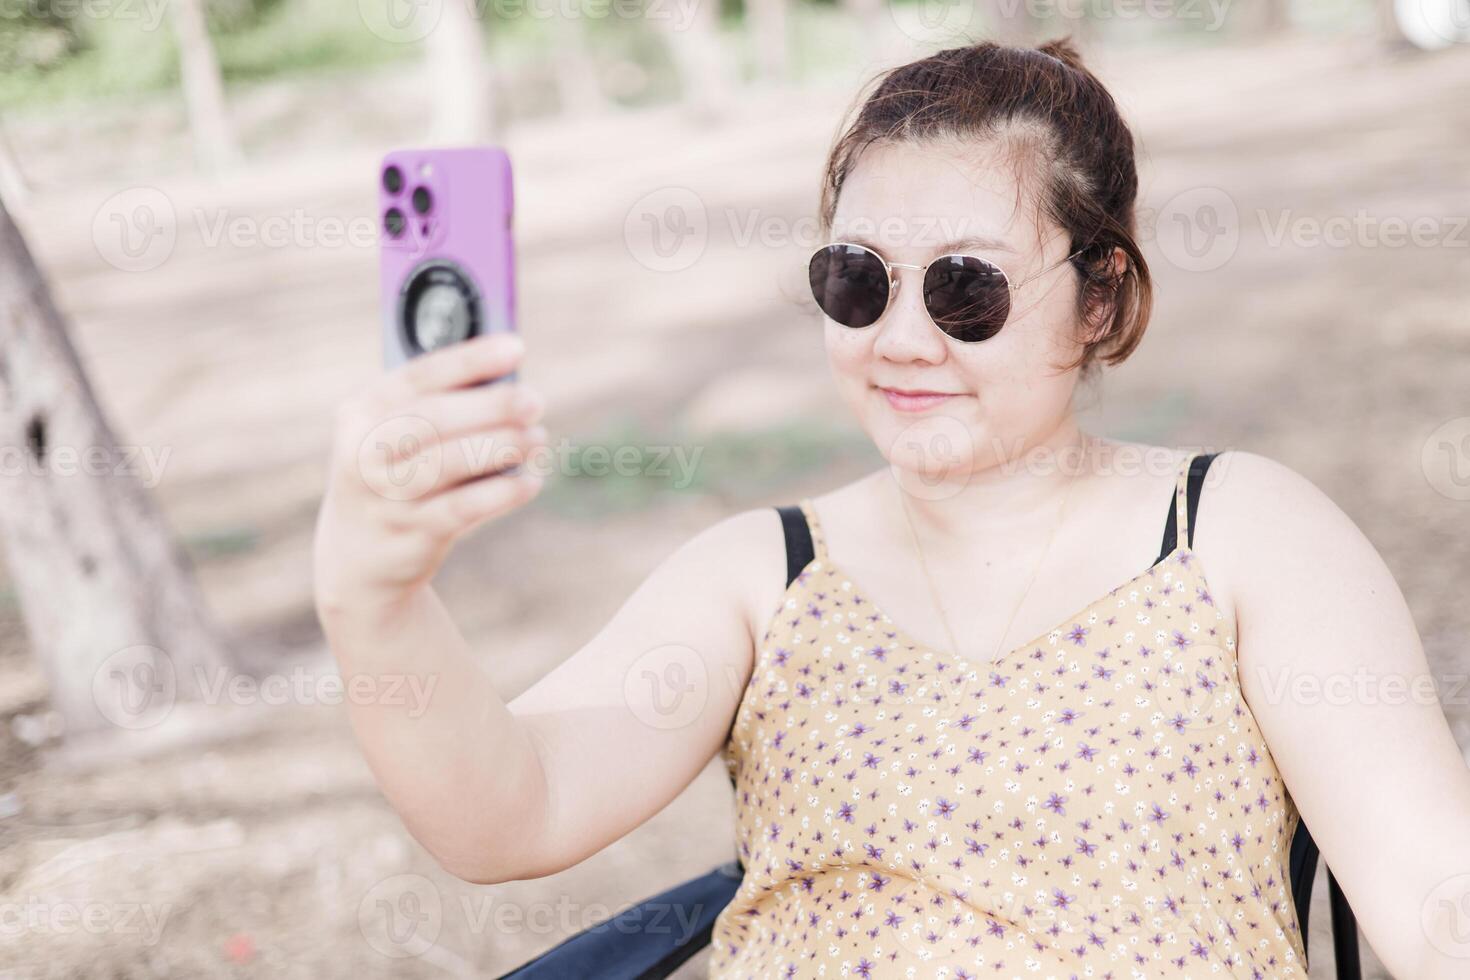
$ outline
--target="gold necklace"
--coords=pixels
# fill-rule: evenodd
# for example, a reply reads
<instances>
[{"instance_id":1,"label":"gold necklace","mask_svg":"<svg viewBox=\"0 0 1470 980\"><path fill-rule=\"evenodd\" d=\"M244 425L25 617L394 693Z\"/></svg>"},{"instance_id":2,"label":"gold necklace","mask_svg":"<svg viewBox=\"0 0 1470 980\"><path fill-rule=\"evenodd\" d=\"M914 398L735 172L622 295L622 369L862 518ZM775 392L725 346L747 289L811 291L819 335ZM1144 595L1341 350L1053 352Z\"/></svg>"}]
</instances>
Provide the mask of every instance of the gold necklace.
<instances>
[{"instance_id":1,"label":"gold necklace","mask_svg":"<svg viewBox=\"0 0 1470 980\"><path fill-rule=\"evenodd\" d=\"M1028 594L1045 560L1056 533L1064 520L1072 488L1076 482L1076 473L1069 478L1057 517L1025 588L1018 599L1004 628L996 647L990 658L991 663L1000 655L1005 640L1013 624L1015 617ZM895 485L899 493L901 505L915 550L933 600L950 642L950 648L956 656L966 660L956 641L948 620L947 613L935 585L917 536L916 530L905 501L906 493L896 479ZM1083 455L1086 451L1084 442Z\"/></svg>"}]
</instances>

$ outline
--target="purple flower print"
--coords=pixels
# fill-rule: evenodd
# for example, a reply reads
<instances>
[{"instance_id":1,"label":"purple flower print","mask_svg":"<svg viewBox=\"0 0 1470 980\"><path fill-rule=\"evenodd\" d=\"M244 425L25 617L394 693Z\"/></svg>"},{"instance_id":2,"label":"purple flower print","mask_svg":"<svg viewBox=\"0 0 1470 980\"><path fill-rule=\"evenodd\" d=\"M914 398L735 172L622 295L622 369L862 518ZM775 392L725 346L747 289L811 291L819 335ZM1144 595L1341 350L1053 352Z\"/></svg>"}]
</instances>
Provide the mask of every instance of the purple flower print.
<instances>
[{"instance_id":1,"label":"purple flower print","mask_svg":"<svg viewBox=\"0 0 1470 980\"><path fill-rule=\"evenodd\" d=\"M843 802L840 806L837 813L838 818L850 823L854 823L854 809L850 802Z\"/></svg>"},{"instance_id":2,"label":"purple flower print","mask_svg":"<svg viewBox=\"0 0 1470 980\"><path fill-rule=\"evenodd\" d=\"M1182 650L1189 646L1193 641L1188 638L1180 631L1175 628L1173 635L1172 645Z\"/></svg>"},{"instance_id":3,"label":"purple flower print","mask_svg":"<svg viewBox=\"0 0 1470 980\"><path fill-rule=\"evenodd\" d=\"M1066 801L1067 797L1052 792L1048 799L1042 806L1046 809L1052 810L1059 815L1065 815L1066 812L1063 805Z\"/></svg>"},{"instance_id":4,"label":"purple flower print","mask_svg":"<svg viewBox=\"0 0 1470 980\"><path fill-rule=\"evenodd\" d=\"M870 752L864 753L862 767L867 768L877 769L881 758Z\"/></svg>"},{"instance_id":5,"label":"purple flower print","mask_svg":"<svg viewBox=\"0 0 1470 980\"><path fill-rule=\"evenodd\" d=\"M1084 743L1079 743L1079 748L1077 754L1077 758L1081 758L1085 761L1090 761L1098 754L1099 750L1090 747Z\"/></svg>"},{"instance_id":6,"label":"purple flower print","mask_svg":"<svg viewBox=\"0 0 1470 980\"><path fill-rule=\"evenodd\" d=\"M983 856L988 848L988 844L979 842L970 837L966 836L964 840L969 854L977 856Z\"/></svg>"},{"instance_id":7,"label":"purple flower print","mask_svg":"<svg viewBox=\"0 0 1470 980\"><path fill-rule=\"evenodd\" d=\"M1152 812L1149 818L1157 823L1162 823L1170 815L1162 809L1157 802L1152 804Z\"/></svg>"},{"instance_id":8,"label":"purple flower print","mask_svg":"<svg viewBox=\"0 0 1470 980\"><path fill-rule=\"evenodd\" d=\"M1072 641L1075 645L1080 646L1084 645L1086 636L1090 629L1081 626L1080 624L1074 624L1073 629L1066 634L1066 638Z\"/></svg>"},{"instance_id":9,"label":"purple flower print","mask_svg":"<svg viewBox=\"0 0 1470 980\"><path fill-rule=\"evenodd\" d=\"M957 804L953 803L940 796L935 812L946 819L951 819L957 808Z\"/></svg>"},{"instance_id":10,"label":"purple flower print","mask_svg":"<svg viewBox=\"0 0 1470 980\"><path fill-rule=\"evenodd\" d=\"M1067 909L1077 896L1073 895L1068 895L1060 888L1053 888L1053 896L1051 902L1051 906L1062 909Z\"/></svg>"},{"instance_id":11,"label":"purple flower print","mask_svg":"<svg viewBox=\"0 0 1470 980\"><path fill-rule=\"evenodd\" d=\"M1098 850L1098 845L1092 844L1087 841L1079 836L1074 838L1077 844L1076 853L1091 857Z\"/></svg>"},{"instance_id":12,"label":"purple flower print","mask_svg":"<svg viewBox=\"0 0 1470 980\"><path fill-rule=\"evenodd\" d=\"M884 852L883 848L876 847L870 843L864 843L863 847L869 859L874 861L881 860Z\"/></svg>"}]
</instances>

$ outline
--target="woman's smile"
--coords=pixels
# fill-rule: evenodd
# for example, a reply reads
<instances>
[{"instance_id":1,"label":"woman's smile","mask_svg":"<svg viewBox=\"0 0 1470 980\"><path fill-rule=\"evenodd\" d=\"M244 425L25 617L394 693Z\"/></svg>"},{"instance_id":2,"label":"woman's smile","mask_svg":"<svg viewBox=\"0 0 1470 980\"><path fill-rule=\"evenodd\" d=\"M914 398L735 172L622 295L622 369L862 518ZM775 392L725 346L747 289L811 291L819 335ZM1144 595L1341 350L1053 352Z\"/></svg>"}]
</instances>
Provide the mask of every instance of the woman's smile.
<instances>
[{"instance_id":1,"label":"woman's smile","mask_svg":"<svg viewBox=\"0 0 1470 980\"><path fill-rule=\"evenodd\" d=\"M909 389L876 385L874 387L884 395L888 402L895 410L903 412L921 412L956 397L960 397L959 393L917 388Z\"/></svg>"}]
</instances>

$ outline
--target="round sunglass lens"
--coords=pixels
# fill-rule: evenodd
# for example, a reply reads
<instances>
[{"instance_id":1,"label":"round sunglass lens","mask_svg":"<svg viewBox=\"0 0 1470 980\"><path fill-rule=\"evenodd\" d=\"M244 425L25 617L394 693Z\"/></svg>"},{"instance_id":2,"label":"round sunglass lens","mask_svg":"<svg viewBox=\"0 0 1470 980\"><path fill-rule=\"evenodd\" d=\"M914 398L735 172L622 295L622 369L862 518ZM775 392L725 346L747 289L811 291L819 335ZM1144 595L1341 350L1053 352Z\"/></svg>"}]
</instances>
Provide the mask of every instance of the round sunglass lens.
<instances>
[{"instance_id":1,"label":"round sunglass lens","mask_svg":"<svg viewBox=\"0 0 1470 980\"><path fill-rule=\"evenodd\" d=\"M882 262L874 253L858 247L832 244L816 252L809 262L809 281L815 300L825 315L841 325L858 329L870 325L880 317L887 305L889 284L886 270Z\"/></svg>"},{"instance_id":2,"label":"round sunglass lens","mask_svg":"<svg viewBox=\"0 0 1470 980\"><path fill-rule=\"evenodd\" d=\"M943 332L960 342L973 343L989 339L997 334L1005 323L1010 311L1010 289L1004 273L991 263L973 256L950 255L938 258L927 269L924 280L924 300L930 315Z\"/></svg>"}]
</instances>

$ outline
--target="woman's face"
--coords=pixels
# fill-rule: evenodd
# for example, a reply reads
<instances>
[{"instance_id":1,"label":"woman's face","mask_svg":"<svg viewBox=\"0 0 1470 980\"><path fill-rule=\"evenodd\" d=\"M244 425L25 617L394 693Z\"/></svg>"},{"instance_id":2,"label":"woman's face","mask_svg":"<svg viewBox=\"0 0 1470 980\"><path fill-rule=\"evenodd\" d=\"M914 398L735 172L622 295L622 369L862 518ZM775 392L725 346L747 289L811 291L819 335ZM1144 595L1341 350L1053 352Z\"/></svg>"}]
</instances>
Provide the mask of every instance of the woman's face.
<instances>
[{"instance_id":1,"label":"woman's face","mask_svg":"<svg viewBox=\"0 0 1470 980\"><path fill-rule=\"evenodd\" d=\"M856 330L826 319L825 340L832 372L846 401L892 466L921 472L926 480L963 478L1047 441L1068 418L1078 370L1060 371L1058 365L1076 356L1078 273L1065 259L1071 249L1067 236L1049 222L1041 225L1010 169L979 144L959 145L904 142L867 148L843 185L833 219L832 239L868 245L889 261L920 265L950 251L976 255L997 264L1014 284L1036 277L1012 293L1010 316L997 336L973 345L948 339L931 321L923 305L922 272L896 269L899 286L886 312L871 326ZM904 398L893 390L943 393L946 398Z\"/></svg>"}]
</instances>

